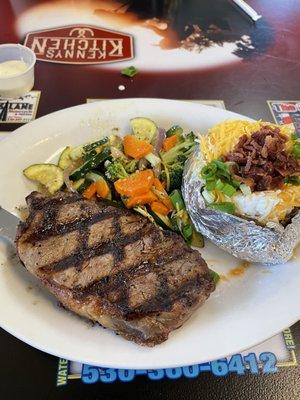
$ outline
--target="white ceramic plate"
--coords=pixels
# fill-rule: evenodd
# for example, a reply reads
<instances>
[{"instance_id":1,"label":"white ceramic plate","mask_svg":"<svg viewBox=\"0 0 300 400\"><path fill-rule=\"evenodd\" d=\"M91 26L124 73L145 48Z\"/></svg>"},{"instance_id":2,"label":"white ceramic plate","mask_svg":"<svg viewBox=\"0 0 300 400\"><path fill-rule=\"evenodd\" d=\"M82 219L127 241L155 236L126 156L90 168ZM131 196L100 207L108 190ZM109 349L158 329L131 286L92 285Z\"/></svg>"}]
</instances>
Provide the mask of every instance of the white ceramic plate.
<instances>
[{"instance_id":1,"label":"white ceramic plate","mask_svg":"<svg viewBox=\"0 0 300 400\"><path fill-rule=\"evenodd\" d=\"M100 366L124 368L159 368L189 365L204 362L238 352L265 340L297 321L300 316L300 280L299 255L287 264L269 268L259 265L249 266L241 276L233 277L228 272L233 268L239 266L240 262L207 242L203 253L208 265L229 279L220 283L212 296L182 327L171 334L168 341L154 348L144 348L128 341L98 326L91 326L84 320L58 307L56 301L25 269L9 256L10 245L3 240L0 244L0 309L1 327L30 345L49 353L66 358ZM22 177L22 171L28 164L53 160L65 145L76 145L111 132L112 128L119 127L124 134L128 132L130 118L137 116L149 117L165 128L177 123L185 128L203 132L214 124L229 118L246 118L227 111L186 102L158 99L127 99L88 104L60 111L37 120L19 129L0 144L0 205L14 213L16 206L23 204L25 197L35 186Z\"/></svg>"}]
</instances>

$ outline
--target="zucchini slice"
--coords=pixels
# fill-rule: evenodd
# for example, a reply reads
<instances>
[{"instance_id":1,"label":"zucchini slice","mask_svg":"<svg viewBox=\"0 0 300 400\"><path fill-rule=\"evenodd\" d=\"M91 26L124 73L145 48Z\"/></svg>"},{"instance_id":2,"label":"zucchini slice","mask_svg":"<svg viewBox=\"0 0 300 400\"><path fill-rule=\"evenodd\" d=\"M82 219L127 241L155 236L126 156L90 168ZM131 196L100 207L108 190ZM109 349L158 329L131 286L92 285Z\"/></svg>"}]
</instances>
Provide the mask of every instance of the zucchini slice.
<instances>
[{"instance_id":1,"label":"zucchini slice","mask_svg":"<svg viewBox=\"0 0 300 400\"><path fill-rule=\"evenodd\" d=\"M182 136L183 132L183 130L180 126L176 125L174 126L173 126L166 132L166 136L169 137L174 135L181 136Z\"/></svg>"},{"instance_id":2,"label":"zucchini slice","mask_svg":"<svg viewBox=\"0 0 300 400\"><path fill-rule=\"evenodd\" d=\"M83 146L83 149L85 153L88 153L100 146L101 146L107 143L109 139L107 138L109 137L105 137L95 142L93 142Z\"/></svg>"},{"instance_id":3,"label":"zucchini slice","mask_svg":"<svg viewBox=\"0 0 300 400\"><path fill-rule=\"evenodd\" d=\"M101 140L83 145L80 145L76 147L71 149L69 156L71 160L76 161L82 158L90 158L90 156L94 155L99 152L96 152L97 148L107 143L109 138L105 137L101 139Z\"/></svg>"},{"instance_id":4,"label":"zucchini slice","mask_svg":"<svg viewBox=\"0 0 300 400\"><path fill-rule=\"evenodd\" d=\"M76 190L81 194L90 186L90 182L84 179L83 180L83 181L81 185L76 189L75 187L75 191ZM75 184L80 181L82 181L82 179L81 179L77 181L76 180Z\"/></svg>"},{"instance_id":5,"label":"zucchini slice","mask_svg":"<svg viewBox=\"0 0 300 400\"><path fill-rule=\"evenodd\" d=\"M142 117L138 117L130 120L131 127L134 134L138 139L147 141L148 143L152 142L155 136L157 131L157 127L155 123L151 120L147 118Z\"/></svg>"},{"instance_id":6,"label":"zucchini slice","mask_svg":"<svg viewBox=\"0 0 300 400\"><path fill-rule=\"evenodd\" d=\"M153 218L156 223L164 229L169 229L174 230L174 228L170 219L168 216L165 216L158 213L154 212L152 210L148 212Z\"/></svg>"},{"instance_id":7,"label":"zucchini slice","mask_svg":"<svg viewBox=\"0 0 300 400\"><path fill-rule=\"evenodd\" d=\"M45 186L52 195L59 190L63 186L64 182L63 175L63 170L59 167L53 164L35 164L26 168L23 173L27 178L38 182Z\"/></svg>"},{"instance_id":8,"label":"zucchini slice","mask_svg":"<svg viewBox=\"0 0 300 400\"><path fill-rule=\"evenodd\" d=\"M60 168L64 170L70 166L72 162L72 160L70 156L71 151L72 151L71 147L67 146L63 151L60 156L59 158L58 165Z\"/></svg>"},{"instance_id":9,"label":"zucchini slice","mask_svg":"<svg viewBox=\"0 0 300 400\"><path fill-rule=\"evenodd\" d=\"M99 165L110 157L110 150L109 148L105 148L102 152L97 154L97 153L86 161L70 175L70 179L74 181L84 177L87 173L93 169L98 167Z\"/></svg>"},{"instance_id":10,"label":"zucchini slice","mask_svg":"<svg viewBox=\"0 0 300 400\"><path fill-rule=\"evenodd\" d=\"M78 191L80 187L84 184L85 180L86 179L82 178L72 183L72 187L76 190Z\"/></svg>"},{"instance_id":11,"label":"zucchini slice","mask_svg":"<svg viewBox=\"0 0 300 400\"><path fill-rule=\"evenodd\" d=\"M83 157L85 153L83 144L74 148L72 148L69 154L69 157L74 161L75 161Z\"/></svg>"}]
</instances>

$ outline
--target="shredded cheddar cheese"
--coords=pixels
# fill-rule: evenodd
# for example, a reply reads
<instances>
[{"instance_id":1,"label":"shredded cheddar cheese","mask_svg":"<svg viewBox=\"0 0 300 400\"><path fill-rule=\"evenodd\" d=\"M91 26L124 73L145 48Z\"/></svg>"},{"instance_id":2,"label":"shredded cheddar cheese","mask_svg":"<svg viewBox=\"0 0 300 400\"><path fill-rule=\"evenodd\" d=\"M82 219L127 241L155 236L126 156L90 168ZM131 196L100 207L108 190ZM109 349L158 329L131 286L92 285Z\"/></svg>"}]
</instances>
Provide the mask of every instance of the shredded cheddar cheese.
<instances>
[{"instance_id":1,"label":"shredded cheddar cheese","mask_svg":"<svg viewBox=\"0 0 300 400\"><path fill-rule=\"evenodd\" d=\"M213 193L215 200L213 200L217 203L220 203L226 201L226 197L224 193L223 193L219 190L216 189L211 192Z\"/></svg>"},{"instance_id":2,"label":"shredded cheddar cheese","mask_svg":"<svg viewBox=\"0 0 300 400\"><path fill-rule=\"evenodd\" d=\"M293 142L290 138L291 134L295 131L293 125L285 125L281 126L266 122L258 121L228 120L213 127L209 131L207 135L200 137L200 147L205 161L210 162L227 154L234 149L238 142L240 137L245 134L250 137L252 133L260 130L263 126L279 127L282 134L283 134L289 137L289 141L287 143L287 150L292 146Z\"/></svg>"},{"instance_id":3,"label":"shredded cheddar cheese","mask_svg":"<svg viewBox=\"0 0 300 400\"><path fill-rule=\"evenodd\" d=\"M271 212L267 217L268 221L277 222L282 220L291 212L294 207L300 207L300 186L285 185L278 195L281 201L274 208Z\"/></svg>"}]
</instances>

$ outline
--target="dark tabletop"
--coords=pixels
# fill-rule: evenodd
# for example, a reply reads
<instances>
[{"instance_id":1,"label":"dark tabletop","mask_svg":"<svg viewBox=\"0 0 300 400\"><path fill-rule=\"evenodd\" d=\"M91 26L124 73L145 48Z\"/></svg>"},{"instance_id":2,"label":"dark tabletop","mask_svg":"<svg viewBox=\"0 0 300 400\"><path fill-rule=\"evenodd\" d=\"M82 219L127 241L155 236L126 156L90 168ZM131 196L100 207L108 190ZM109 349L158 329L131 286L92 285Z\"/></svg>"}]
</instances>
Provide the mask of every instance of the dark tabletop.
<instances>
[{"instance_id":1,"label":"dark tabletop","mask_svg":"<svg viewBox=\"0 0 300 400\"><path fill-rule=\"evenodd\" d=\"M252 39L253 49L242 47L236 52L241 62L215 66L206 70L145 71L141 70L132 80L122 77L118 68L110 68L108 64L99 70L86 66L37 62L35 88L42 91L37 117L60 109L83 103L89 98L160 97L175 99L223 99L227 109L256 118L271 120L272 116L267 105L267 100L300 100L300 1L256 0L247 1L264 17L255 24L248 19L229 0L191 1L161 1L131 1L128 11L143 19L168 17L180 40L186 38L185 25L189 29L198 22L206 29L213 24L222 28L222 33L212 37L217 43L236 41L244 32ZM84 385L79 378L62 387L56 387L58 359L34 349L1 330L0 335L1 358L0 363L0 398L9 400L26 398L41 399L122 399L126 396L138 399L251 399L284 399L295 400L300 398L300 366L281 368L274 374L264 374L252 375L248 373L242 376L232 373L224 377L217 377L209 373L202 373L195 379L182 378L175 380L152 381L142 376L129 383L123 383ZM24 43L24 34L20 34L17 25L16 8L18 14L35 6L38 1L0 0L0 43L15 42ZM300 327L299 323L291 328L297 346L296 353L299 360ZM118 91L118 85L126 85L126 90ZM0 129L14 129L14 124Z\"/></svg>"}]
</instances>

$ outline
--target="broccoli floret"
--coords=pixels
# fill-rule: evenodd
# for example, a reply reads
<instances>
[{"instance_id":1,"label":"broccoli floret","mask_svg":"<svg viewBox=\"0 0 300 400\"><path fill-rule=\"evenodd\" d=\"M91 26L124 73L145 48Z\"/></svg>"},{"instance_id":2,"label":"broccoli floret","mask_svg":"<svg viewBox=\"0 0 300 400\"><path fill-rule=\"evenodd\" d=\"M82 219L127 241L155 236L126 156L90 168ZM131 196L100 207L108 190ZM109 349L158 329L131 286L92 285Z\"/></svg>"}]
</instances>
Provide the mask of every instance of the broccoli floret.
<instances>
[{"instance_id":1,"label":"broccoli floret","mask_svg":"<svg viewBox=\"0 0 300 400\"><path fill-rule=\"evenodd\" d=\"M106 169L106 170L105 174L107 178L108 179L113 182L119 179L122 179L128 177L130 173L131 174L135 172L137 168L138 161L134 160L122 159L121 158L111 162L110 162L105 165Z\"/></svg>"},{"instance_id":2,"label":"broccoli floret","mask_svg":"<svg viewBox=\"0 0 300 400\"><path fill-rule=\"evenodd\" d=\"M119 161L123 164L123 165L127 173L130 174L136 171L138 167L138 161L133 159L131 160L123 160L123 159Z\"/></svg>"},{"instance_id":3,"label":"broccoli floret","mask_svg":"<svg viewBox=\"0 0 300 400\"><path fill-rule=\"evenodd\" d=\"M106 165L106 170L105 175L107 178L109 180L113 182L119 179L127 178L128 174L120 161L116 160L116 161L110 163Z\"/></svg>"},{"instance_id":4,"label":"broccoli floret","mask_svg":"<svg viewBox=\"0 0 300 400\"><path fill-rule=\"evenodd\" d=\"M168 191L172 191L172 190L181 188L182 179L183 171L183 165L180 163L175 163L177 164L173 164L171 168L169 170L169 167L165 165L161 175L162 180L166 182L167 188Z\"/></svg>"},{"instance_id":5,"label":"broccoli floret","mask_svg":"<svg viewBox=\"0 0 300 400\"><path fill-rule=\"evenodd\" d=\"M162 177L167 185L167 189L171 191L172 190L181 187L182 180L182 176L185 162L189 156L193 151L195 146L195 137L192 132L186 136L182 135L178 135L177 144L168 151L166 152L161 152L161 156L162 162L164 169L162 173Z\"/></svg>"}]
</instances>

